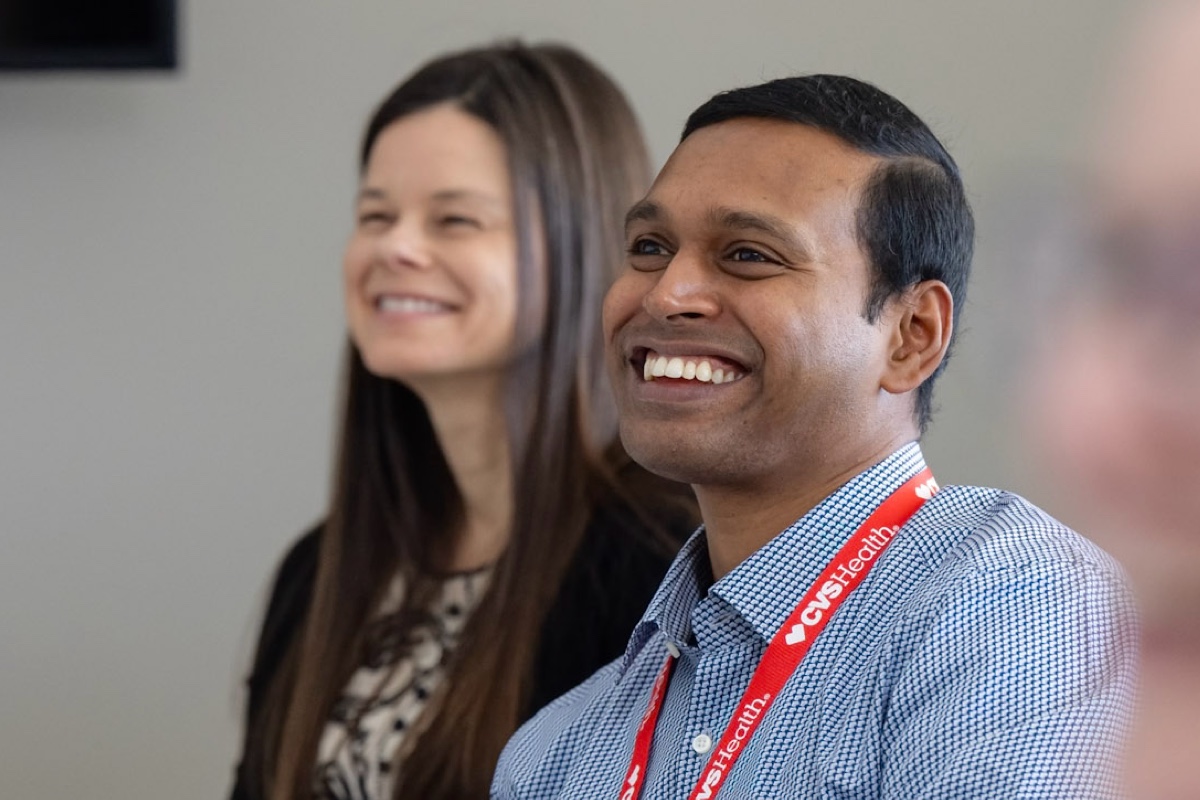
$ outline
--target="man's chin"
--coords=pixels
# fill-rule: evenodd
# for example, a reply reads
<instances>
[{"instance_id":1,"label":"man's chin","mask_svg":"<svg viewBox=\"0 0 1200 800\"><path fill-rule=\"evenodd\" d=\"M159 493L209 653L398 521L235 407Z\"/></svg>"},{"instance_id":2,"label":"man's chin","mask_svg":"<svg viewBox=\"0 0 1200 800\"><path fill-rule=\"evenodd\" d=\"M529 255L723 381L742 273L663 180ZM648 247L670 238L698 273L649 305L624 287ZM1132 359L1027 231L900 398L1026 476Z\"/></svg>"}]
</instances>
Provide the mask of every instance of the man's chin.
<instances>
[{"instance_id":1,"label":"man's chin","mask_svg":"<svg viewBox=\"0 0 1200 800\"><path fill-rule=\"evenodd\" d=\"M719 474L722 466L729 467L726 459L715 458L709 448L700 447L687 440L660 435L647 435L629 430L622 424L621 431L622 444L631 458L650 472L670 480L693 485L720 482Z\"/></svg>"}]
</instances>

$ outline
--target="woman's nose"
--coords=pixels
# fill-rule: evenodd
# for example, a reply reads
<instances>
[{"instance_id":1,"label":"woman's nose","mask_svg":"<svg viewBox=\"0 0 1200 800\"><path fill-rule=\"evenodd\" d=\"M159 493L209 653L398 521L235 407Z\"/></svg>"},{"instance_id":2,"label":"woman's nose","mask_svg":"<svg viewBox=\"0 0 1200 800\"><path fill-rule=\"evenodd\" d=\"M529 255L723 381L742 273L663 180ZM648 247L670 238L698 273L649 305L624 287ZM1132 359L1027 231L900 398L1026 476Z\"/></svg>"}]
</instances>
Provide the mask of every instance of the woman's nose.
<instances>
[{"instance_id":1,"label":"woman's nose","mask_svg":"<svg viewBox=\"0 0 1200 800\"><path fill-rule=\"evenodd\" d=\"M377 259L390 269L402 269L406 268L425 269L431 265L432 259L429 243L417 219L408 218L399 220L390 227L386 232L382 233L377 241Z\"/></svg>"}]
</instances>

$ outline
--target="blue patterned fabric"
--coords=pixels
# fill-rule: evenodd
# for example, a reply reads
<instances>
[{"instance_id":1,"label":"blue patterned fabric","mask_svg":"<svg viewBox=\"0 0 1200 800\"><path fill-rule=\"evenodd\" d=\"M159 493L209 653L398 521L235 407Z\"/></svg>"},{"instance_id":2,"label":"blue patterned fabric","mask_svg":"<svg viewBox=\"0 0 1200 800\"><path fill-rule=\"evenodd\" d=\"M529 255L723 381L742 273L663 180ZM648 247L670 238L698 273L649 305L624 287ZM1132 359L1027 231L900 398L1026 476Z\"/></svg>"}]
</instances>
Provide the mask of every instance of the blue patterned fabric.
<instances>
[{"instance_id":1,"label":"blue patterned fabric","mask_svg":"<svg viewBox=\"0 0 1200 800\"><path fill-rule=\"evenodd\" d=\"M845 601L776 700L725 782L721 798L1005 798L1118 798L1119 750L1133 709L1136 663L1136 627L1133 601L1120 569L1108 555L1019 496L992 488L945 487L906 524L859 589ZM841 544L892 491L925 466L918 445L910 444L848 483L704 592L710 570L703 528L682 549L630 639L626 654L540 712L515 734L502 755L492 787L493 798L617 798L653 683L671 645L681 652L659 719L642 797L646 800L681 800L693 789L771 637Z\"/></svg>"}]
</instances>

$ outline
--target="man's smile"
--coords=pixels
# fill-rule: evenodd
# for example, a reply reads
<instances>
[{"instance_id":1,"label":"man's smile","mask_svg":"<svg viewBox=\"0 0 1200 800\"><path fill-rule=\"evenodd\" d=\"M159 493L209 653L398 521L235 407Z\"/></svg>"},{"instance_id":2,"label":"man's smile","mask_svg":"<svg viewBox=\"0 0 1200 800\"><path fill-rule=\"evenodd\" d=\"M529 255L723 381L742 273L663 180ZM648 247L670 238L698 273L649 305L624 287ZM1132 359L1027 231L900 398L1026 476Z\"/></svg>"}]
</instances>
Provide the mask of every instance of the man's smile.
<instances>
[{"instance_id":1,"label":"man's smile","mask_svg":"<svg viewBox=\"0 0 1200 800\"><path fill-rule=\"evenodd\" d=\"M745 368L726 359L711 355L677 354L660 353L647 348L634 356L642 360L642 376L644 381L652 381L663 378L714 384L730 383L743 377L746 373Z\"/></svg>"}]
</instances>

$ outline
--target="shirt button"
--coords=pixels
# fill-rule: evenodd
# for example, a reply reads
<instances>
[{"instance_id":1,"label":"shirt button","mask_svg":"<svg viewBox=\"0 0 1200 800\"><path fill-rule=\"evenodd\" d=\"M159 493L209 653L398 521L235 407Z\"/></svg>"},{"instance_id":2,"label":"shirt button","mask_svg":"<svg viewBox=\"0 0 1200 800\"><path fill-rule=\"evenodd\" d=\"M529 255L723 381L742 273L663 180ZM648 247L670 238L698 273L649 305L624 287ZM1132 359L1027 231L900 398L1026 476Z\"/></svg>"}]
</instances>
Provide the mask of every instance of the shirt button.
<instances>
[{"instance_id":1,"label":"shirt button","mask_svg":"<svg viewBox=\"0 0 1200 800\"><path fill-rule=\"evenodd\" d=\"M712 739L707 733L699 733L692 741L692 747L695 752L699 754L703 754L708 752L712 745Z\"/></svg>"}]
</instances>

